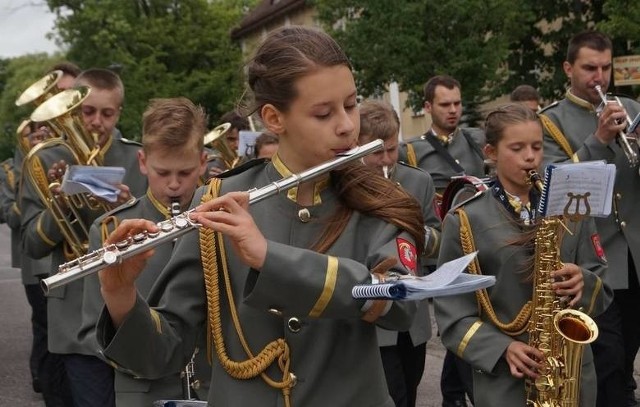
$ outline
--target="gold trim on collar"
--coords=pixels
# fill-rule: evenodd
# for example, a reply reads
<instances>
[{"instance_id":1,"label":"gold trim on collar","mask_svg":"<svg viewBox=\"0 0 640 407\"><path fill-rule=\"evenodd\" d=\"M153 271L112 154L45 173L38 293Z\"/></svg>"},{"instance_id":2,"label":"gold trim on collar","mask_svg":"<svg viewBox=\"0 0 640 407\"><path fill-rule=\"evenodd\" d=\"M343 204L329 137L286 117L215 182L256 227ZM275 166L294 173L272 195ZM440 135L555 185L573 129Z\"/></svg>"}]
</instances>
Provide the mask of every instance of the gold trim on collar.
<instances>
[{"instance_id":1,"label":"gold trim on collar","mask_svg":"<svg viewBox=\"0 0 640 407\"><path fill-rule=\"evenodd\" d=\"M328 187L329 183L329 176L324 176L317 180L314 185L313 205L317 205L322 203L321 195L320 195L323 190ZM282 161L277 153L272 157L272 163L274 167L283 178L293 175L293 174L286 166ZM293 202L297 202L298 187L293 187L287 191L287 198Z\"/></svg>"},{"instance_id":2,"label":"gold trim on collar","mask_svg":"<svg viewBox=\"0 0 640 407\"><path fill-rule=\"evenodd\" d=\"M169 219L171 217L169 212L169 208L162 204L152 193L150 188L148 188L146 194L152 204L165 218L165 219Z\"/></svg>"},{"instance_id":3,"label":"gold trim on collar","mask_svg":"<svg viewBox=\"0 0 640 407\"><path fill-rule=\"evenodd\" d=\"M579 106L588 110L596 112L595 111L596 109L594 105L587 101L575 95L568 89L565 96L569 101Z\"/></svg>"},{"instance_id":4,"label":"gold trim on collar","mask_svg":"<svg viewBox=\"0 0 640 407\"><path fill-rule=\"evenodd\" d=\"M317 318L324 312L334 292L337 280L338 264L338 258L331 256L327 256L328 261L325 279L325 283L321 294L316 303L309 314L310 317Z\"/></svg>"},{"instance_id":5,"label":"gold trim on collar","mask_svg":"<svg viewBox=\"0 0 640 407\"><path fill-rule=\"evenodd\" d=\"M99 156L103 162L107 152L108 152L113 143L113 140L115 136L115 129L107 140L104 146L99 149Z\"/></svg>"},{"instance_id":6,"label":"gold trim on collar","mask_svg":"<svg viewBox=\"0 0 640 407\"><path fill-rule=\"evenodd\" d=\"M483 323L480 321L475 321L471 326L464 336L459 345L456 353L458 357L462 358L462 356L470 340L480 327Z\"/></svg>"}]
</instances>

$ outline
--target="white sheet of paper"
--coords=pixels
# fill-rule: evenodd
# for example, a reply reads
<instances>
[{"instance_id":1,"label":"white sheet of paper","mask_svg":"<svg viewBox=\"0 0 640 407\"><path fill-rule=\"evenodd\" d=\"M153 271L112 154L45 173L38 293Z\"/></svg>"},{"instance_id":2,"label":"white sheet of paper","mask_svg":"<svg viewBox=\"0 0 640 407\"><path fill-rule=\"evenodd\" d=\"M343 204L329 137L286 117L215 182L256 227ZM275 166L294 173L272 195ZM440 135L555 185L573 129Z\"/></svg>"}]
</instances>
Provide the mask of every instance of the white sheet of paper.
<instances>
[{"instance_id":1,"label":"white sheet of paper","mask_svg":"<svg viewBox=\"0 0 640 407\"><path fill-rule=\"evenodd\" d=\"M64 193L68 195L73 195L83 193L88 193L111 202L115 202L121 190L115 186L121 184L125 174L125 170L123 167L89 166L73 165L68 168L64 176L61 188Z\"/></svg>"}]
</instances>

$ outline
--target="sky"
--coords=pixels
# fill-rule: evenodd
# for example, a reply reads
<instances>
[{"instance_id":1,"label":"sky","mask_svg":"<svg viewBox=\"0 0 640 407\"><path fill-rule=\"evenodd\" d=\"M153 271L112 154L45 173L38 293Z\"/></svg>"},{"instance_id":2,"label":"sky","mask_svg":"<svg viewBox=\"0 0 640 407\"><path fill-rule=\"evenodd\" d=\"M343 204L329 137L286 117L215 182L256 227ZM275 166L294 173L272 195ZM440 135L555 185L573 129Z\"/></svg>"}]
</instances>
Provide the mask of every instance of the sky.
<instances>
[{"instance_id":1,"label":"sky","mask_svg":"<svg viewBox=\"0 0 640 407\"><path fill-rule=\"evenodd\" d=\"M59 49L52 40L46 39L45 35L53 30L55 15L49 11L45 0L0 0L0 58L9 58L27 54L43 52L52 53Z\"/></svg>"}]
</instances>

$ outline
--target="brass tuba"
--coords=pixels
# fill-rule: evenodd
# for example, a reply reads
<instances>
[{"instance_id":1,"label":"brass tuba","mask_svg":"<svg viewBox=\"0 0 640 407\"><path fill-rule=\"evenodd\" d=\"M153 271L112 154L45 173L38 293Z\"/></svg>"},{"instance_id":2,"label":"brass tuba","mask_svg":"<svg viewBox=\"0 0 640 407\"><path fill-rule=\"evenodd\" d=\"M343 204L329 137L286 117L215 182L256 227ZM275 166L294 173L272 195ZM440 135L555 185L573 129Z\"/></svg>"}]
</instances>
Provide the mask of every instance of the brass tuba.
<instances>
[{"instance_id":1,"label":"brass tuba","mask_svg":"<svg viewBox=\"0 0 640 407\"><path fill-rule=\"evenodd\" d=\"M35 82L22 92L20 96L16 99L15 104L17 106L21 106L32 103L38 106L58 92L57 84L64 74L61 70L56 70L51 72L50 72Z\"/></svg>"},{"instance_id":2,"label":"brass tuba","mask_svg":"<svg viewBox=\"0 0 640 407\"><path fill-rule=\"evenodd\" d=\"M58 191L62 180L59 178L52 181L47 177L47 167L53 162L43 163L43 156L54 157L56 161L63 160L69 165L101 165L99 147L95 141L96 137L85 131L79 112L81 104L91 91L87 86L83 88L68 89L50 98L35 109L31 116L31 120L37 122L47 122L59 136L45 140L33 148L25 158L23 166L24 175L30 180L43 204L50 209L54 219L65 240L65 255L67 259L80 257L87 252L88 246L89 229L92 221L102 214L111 209L109 205L89 194L67 195Z\"/></svg>"},{"instance_id":3,"label":"brass tuba","mask_svg":"<svg viewBox=\"0 0 640 407\"><path fill-rule=\"evenodd\" d=\"M238 154L230 148L225 139L224 136L231 128L231 123L223 123L212 130L204 136L204 143L205 147L209 145L218 152L211 154L207 157L207 161L211 161L218 158L222 160L227 170L233 168L238 164L239 160Z\"/></svg>"},{"instance_id":4,"label":"brass tuba","mask_svg":"<svg viewBox=\"0 0 640 407\"><path fill-rule=\"evenodd\" d=\"M535 236L535 262L533 278L533 287L532 310L528 328L529 336L529 345L538 349L544 354L538 378L534 380L526 379L527 406L538 407L577 407L579 403L582 360L584 346L594 341L598 335L598 327L591 317L580 311L567 308L563 299L557 297L552 287L554 281L550 272L561 268L560 247L565 229L560 216L550 216L542 219ZM537 172L530 172L531 181L539 189L543 188Z\"/></svg>"}]
</instances>

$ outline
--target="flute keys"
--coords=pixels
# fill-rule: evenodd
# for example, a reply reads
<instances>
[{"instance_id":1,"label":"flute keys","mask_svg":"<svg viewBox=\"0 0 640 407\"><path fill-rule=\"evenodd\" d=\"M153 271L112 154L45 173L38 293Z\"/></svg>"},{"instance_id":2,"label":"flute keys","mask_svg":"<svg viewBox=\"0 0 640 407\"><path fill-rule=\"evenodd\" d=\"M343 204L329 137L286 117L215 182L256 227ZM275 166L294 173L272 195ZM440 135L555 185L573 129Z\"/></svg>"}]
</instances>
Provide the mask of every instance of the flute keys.
<instances>
[{"instance_id":1,"label":"flute keys","mask_svg":"<svg viewBox=\"0 0 640 407\"><path fill-rule=\"evenodd\" d=\"M186 218L182 217L179 217L175 218L175 226L180 229L182 229L188 226L189 224L189 223Z\"/></svg>"},{"instance_id":2,"label":"flute keys","mask_svg":"<svg viewBox=\"0 0 640 407\"><path fill-rule=\"evenodd\" d=\"M160 232L158 231L156 232L147 232L147 236L150 238L155 238L159 236Z\"/></svg>"},{"instance_id":3,"label":"flute keys","mask_svg":"<svg viewBox=\"0 0 640 407\"><path fill-rule=\"evenodd\" d=\"M141 232L136 234L132 237L134 243L139 243L145 240L147 236L147 233L145 232Z\"/></svg>"},{"instance_id":4,"label":"flute keys","mask_svg":"<svg viewBox=\"0 0 640 407\"><path fill-rule=\"evenodd\" d=\"M119 242L115 243L116 248L120 250L124 250L130 246L133 241L130 237L126 239Z\"/></svg>"},{"instance_id":5,"label":"flute keys","mask_svg":"<svg viewBox=\"0 0 640 407\"><path fill-rule=\"evenodd\" d=\"M166 233L170 232L173 228L174 227L172 223L173 222L168 221L167 222L163 222L160 226L160 230L165 233Z\"/></svg>"},{"instance_id":6,"label":"flute keys","mask_svg":"<svg viewBox=\"0 0 640 407\"><path fill-rule=\"evenodd\" d=\"M117 252L115 251L108 250L103 253L102 258L103 262L110 265L115 263L118 261L119 257Z\"/></svg>"}]
</instances>

